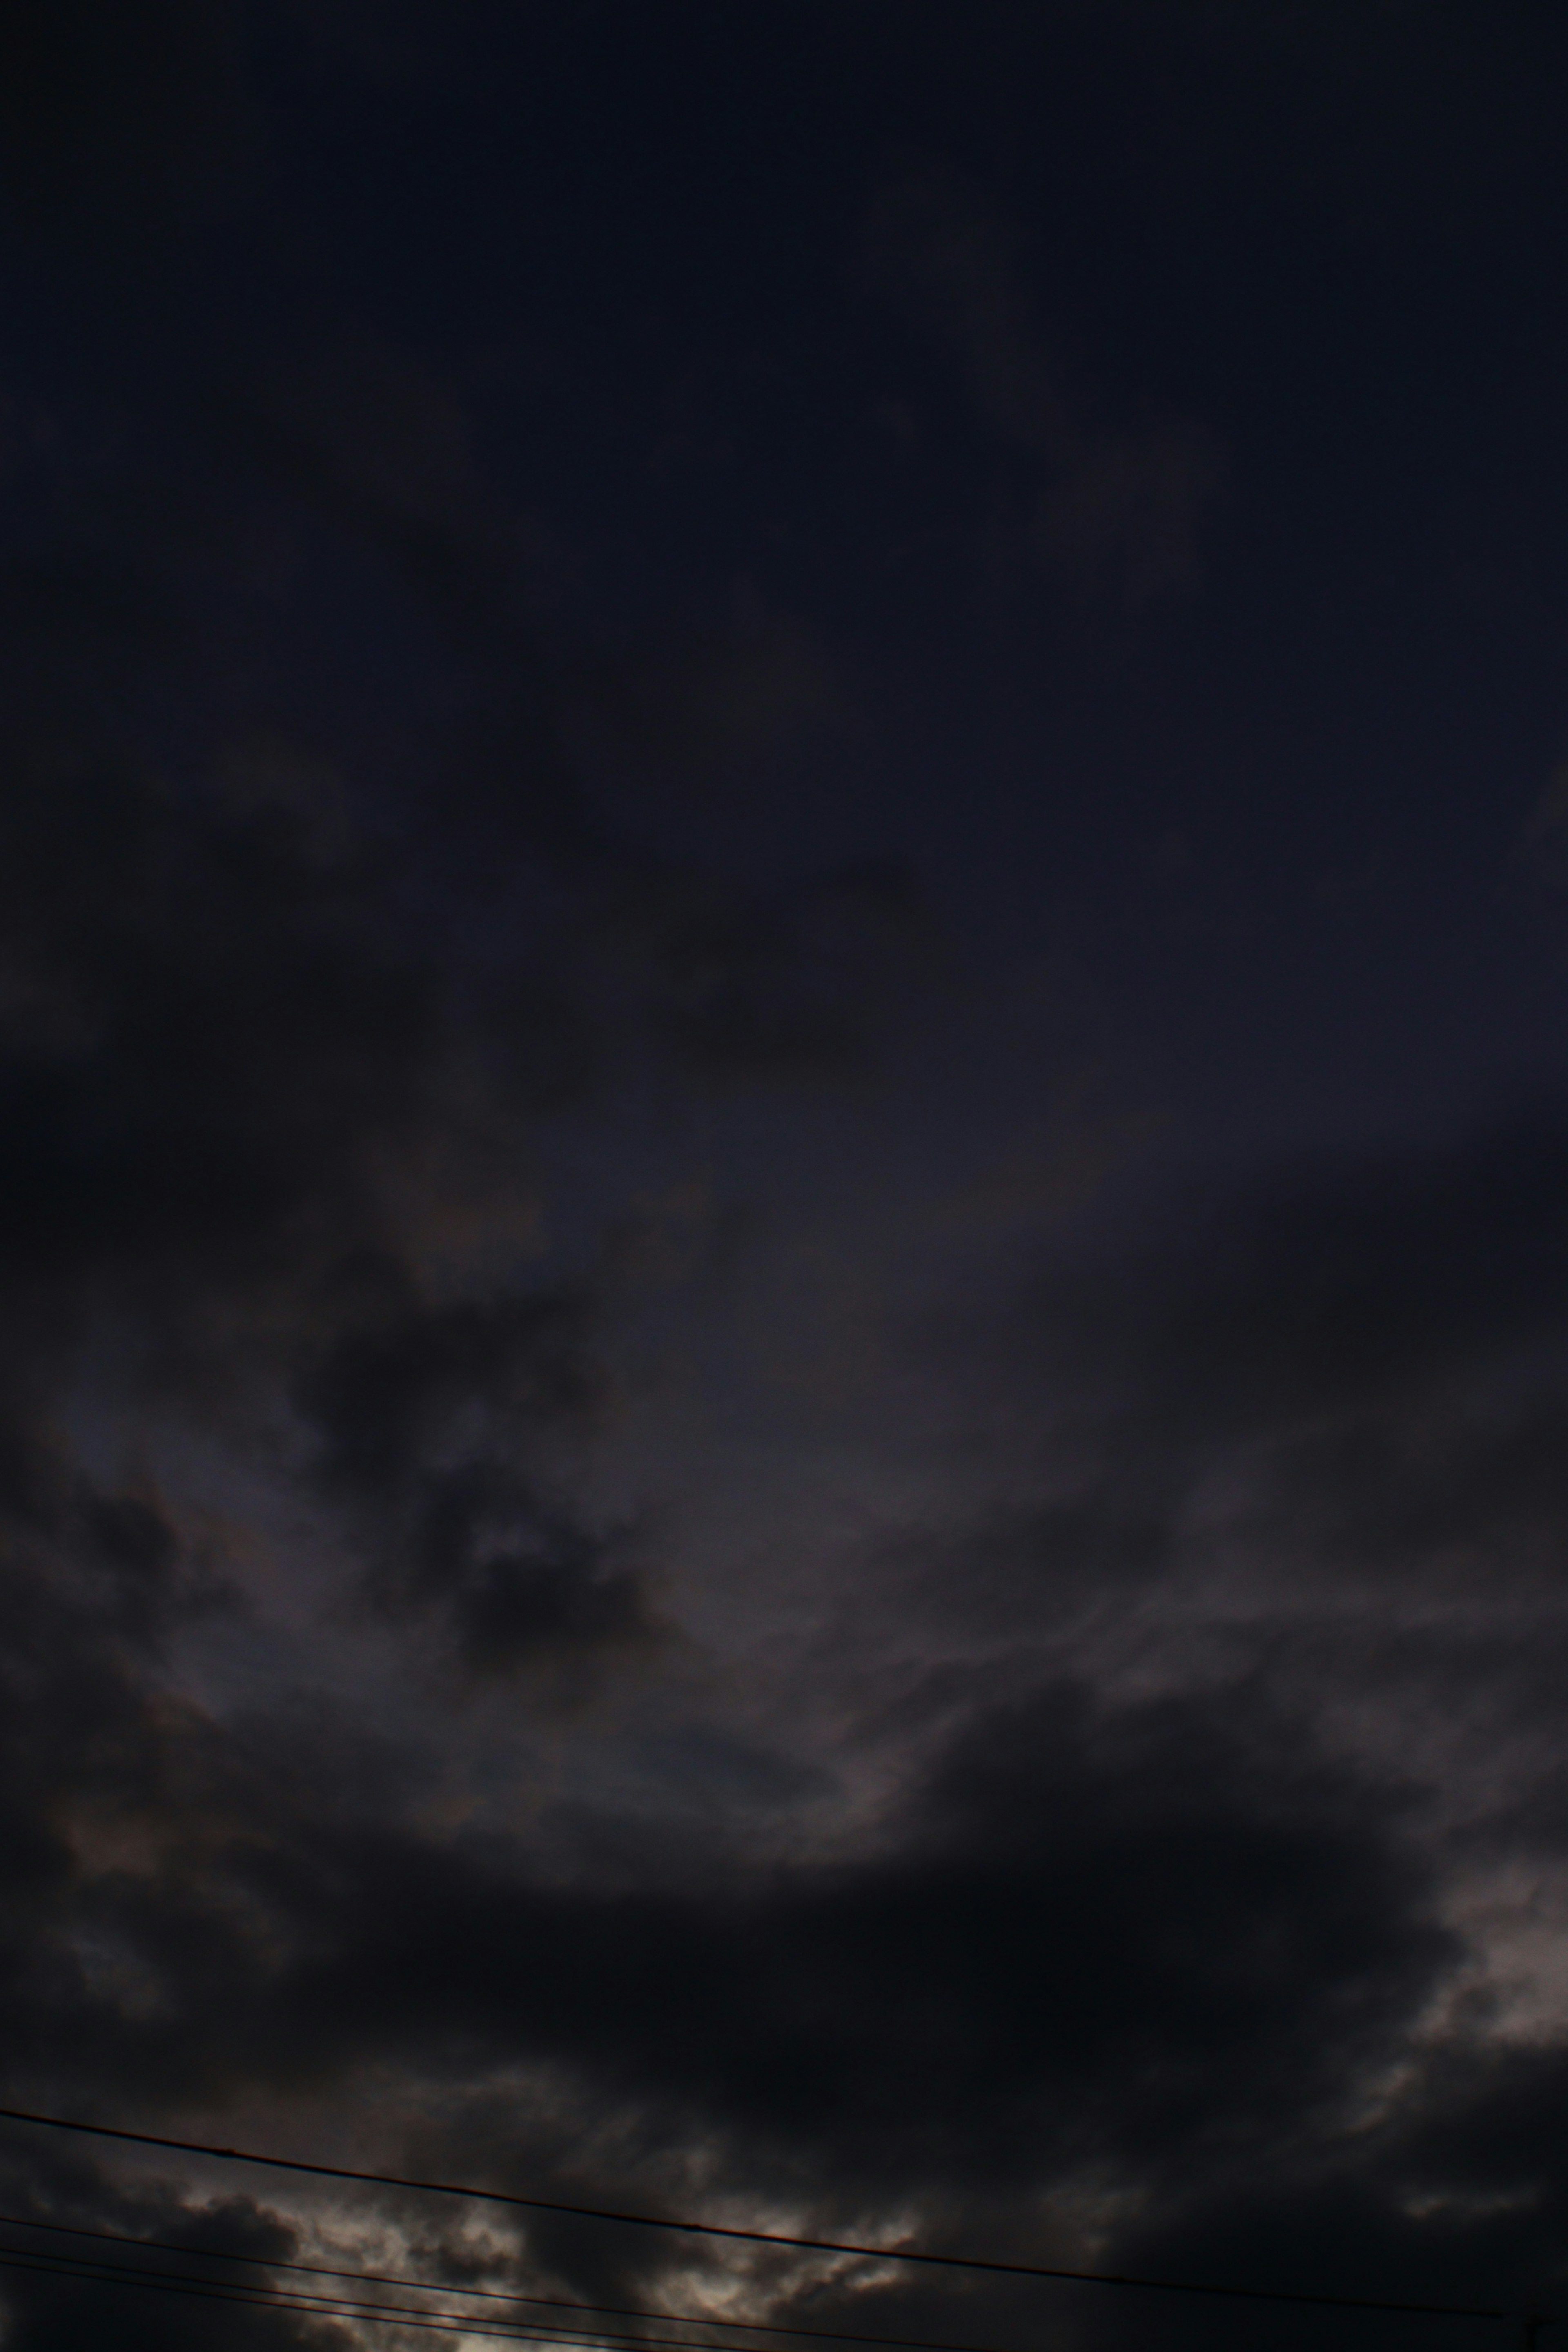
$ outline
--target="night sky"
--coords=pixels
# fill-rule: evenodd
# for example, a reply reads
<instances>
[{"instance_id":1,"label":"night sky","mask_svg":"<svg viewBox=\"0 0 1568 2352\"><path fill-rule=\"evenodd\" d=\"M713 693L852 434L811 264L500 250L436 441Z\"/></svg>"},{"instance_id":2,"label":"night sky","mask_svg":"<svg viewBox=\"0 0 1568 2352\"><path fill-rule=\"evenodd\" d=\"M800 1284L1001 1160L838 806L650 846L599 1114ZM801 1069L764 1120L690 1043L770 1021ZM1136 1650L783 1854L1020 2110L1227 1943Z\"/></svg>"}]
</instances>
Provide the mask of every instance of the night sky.
<instances>
[{"instance_id":1,"label":"night sky","mask_svg":"<svg viewBox=\"0 0 1568 2352\"><path fill-rule=\"evenodd\" d=\"M1239 2286L1568 2312L1568 11L1500 0L10 0L0 36L0 2105L345 2166L778 2232ZM54 2245L28 2219L237 2253L590 2303L1039 2352L1514 2352L1516 2322L1371 2316L816 2255L324 2182L0 2121L0 2337L8 2352L412 2352L429 2334L4 2265Z\"/></svg>"}]
</instances>

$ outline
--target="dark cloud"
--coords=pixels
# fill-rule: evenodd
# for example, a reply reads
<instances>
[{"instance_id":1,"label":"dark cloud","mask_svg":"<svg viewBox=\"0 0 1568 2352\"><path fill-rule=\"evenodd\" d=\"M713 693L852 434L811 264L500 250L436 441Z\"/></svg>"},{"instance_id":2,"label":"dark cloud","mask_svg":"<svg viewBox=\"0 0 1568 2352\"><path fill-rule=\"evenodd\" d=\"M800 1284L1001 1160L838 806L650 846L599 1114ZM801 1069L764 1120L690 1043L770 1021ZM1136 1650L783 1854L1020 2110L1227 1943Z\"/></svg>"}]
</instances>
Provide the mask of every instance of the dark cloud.
<instances>
[{"instance_id":1,"label":"dark cloud","mask_svg":"<svg viewBox=\"0 0 1568 2352\"><path fill-rule=\"evenodd\" d=\"M616 838L570 745L585 702L634 709L636 661L570 646L538 616L528 533L487 479L457 384L374 337L257 362L227 333L200 356L138 353L97 399L33 397L38 427L3 585L9 703L0 787L2 1367L0 1566L5 1595L5 1952L12 2074L98 2111L339 2097L384 2070L459 2092L451 2060L577 2063L547 2020L519 2036L504 2021L521 1940L570 2040L605 1912L431 1832L440 1778L378 1733L263 1670L259 1696L213 1696L202 1658L248 1685L294 1546L309 1550L301 1637L313 1660L389 1640L409 1700L467 1738L463 1693L508 1691L529 1736L643 1680L668 1641L640 1526L579 1492L581 1462L614 1394L615 1246L557 1244L542 1225L542 1156L553 1119L598 1110L655 1071L665 1087L816 1074L852 1058L898 884L867 867L741 887L697 861ZM11 28L38 114L13 158L23 204L73 237L132 184L136 236L161 234L237 151L255 85L237 14L175 11ZM343 2342L342 2326L9 2271L5 2292L14 2340L171 2342ZM13 2152L8 2210L281 2254L300 2242L297 2221ZM692 754L755 691L715 659L680 698ZM383 632L400 649L401 676L378 671Z\"/></svg>"},{"instance_id":2,"label":"dark cloud","mask_svg":"<svg viewBox=\"0 0 1568 2352\"><path fill-rule=\"evenodd\" d=\"M628 1547L616 1530L595 1532L523 1467L531 1441L593 1420L605 1383L586 1340L591 1323L585 1298L544 1293L432 1308L417 1299L398 1265L357 1266L348 1277L357 1307L334 1318L330 1342L295 1381L296 1402L321 1444L315 1475L329 1496L344 1500L367 1533L375 1600L395 1618L448 1616L463 1662L479 1672L502 1671L521 1659L648 1643L658 1637L637 1570L616 1560Z\"/></svg>"},{"instance_id":3,"label":"dark cloud","mask_svg":"<svg viewBox=\"0 0 1568 2352\"><path fill-rule=\"evenodd\" d=\"M1118 113L1096 89L1150 88L1150 186L1190 205L1146 268L1175 288L1147 329L1105 324L1122 245L1050 266L1001 80L963 138L823 131L807 173L774 186L801 88L869 107L854 62L877 12L805 11L781 132L729 11L678 12L654 43L606 15L288 9L20 8L5 21L7 258L38 349L13 364L0 613L0 1976L6 2103L562 2197L1226 2281L1510 2304L1559 2287L1568 1809L1561 1734L1568 1141L1557 1106L1392 1144L1286 1153L1261 1112L1216 1175L1174 1177L1137 1104L1055 1152L1056 1045L1014 1045L994 929L1061 922L1079 892L1153 1038L1178 982L1096 873L1158 830L1151 775L1224 765L1188 702L1236 710L1247 804L1191 787L1197 832L1243 831L1277 782L1249 693L1286 659L1211 551L1226 386L1255 357L1182 323L1236 176L1342 225L1379 181L1365 131L1415 35L1388 10L1349 71L1300 10L1132 9L986 16L991 74L1057 40L1049 168L1104 190L1067 137ZM519 2221L35 2137L0 2128L0 2211L253 2254L988 2341L1079 2347L1257 2334L1257 2313L702 2247L563 2216ZM1176 684L1118 633L1083 693L1057 636L963 653L947 596L984 509L1006 562L1131 608L1211 582L1220 616ZM38 2269L0 2272L12 2343L348 2345L354 2323L134 2295ZM952 869L974 970L963 1037L911 962L921 896L884 835ZM1248 165L1299 66L1350 143ZM1469 35L1424 69L1427 130L1394 140L1399 204L1439 150ZM990 681L1046 714L995 759L971 710ZM1284 980L1226 967L1203 999L1257 997L1272 1081ZM725 415L670 454L687 378ZM1523 836L1544 858L1561 824L1549 792ZM1289 571L1352 569L1304 532ZM1279 377L1307 333L1278 312Z\"/></svg>"},{"instance_id":4,"label":"dark cloud","mask_svg":"<svg viewBox=\"0 0 1568 2352\"><path fill-rule=\"evenodd\" d=\"M1555 1969L1532 1938L1563 1864L1555 1697L1562 1652L1563 1144L1550 1115L1422 1150L1283 1172L1264 1186L1184 1201L1155 1241L1073 1247L1049 1276L987 1320L984 1395L1006 1399L1006 1422L979 1440L1000 1486L1037 1483L1046 1497L896 1546L888 1572L973 1663L935 1672L919 1705L963 1729L918 1804L927 1832L949 1819L977 1875L937 1901L937 1916L1041 1995L1037 2012L1009 2010L1005 1975L975 1967L976 2019L996 2020L1025 2113L1012 2177L1038 2151L1060 2188L1085 2157L1051 2140L1056 2119L1108 2130L1106 2178L1140 2180L1137 2212L1111 2228L1119 2264L1163 2274L1356 2283L1355 2291L1484 2301L1547 2290L1560 2187L1553 2151ZM1051 1691L1062 1650L1094 1659L1108 1714ZM1179 2340L1232 2323L1182 2309L1124 2319ZM984 2070L973 2045L942 2113L977 2112ZM1070 1981L1032 1921L1070 1916ZM988 1717L975 1695L1036 1680L1041 1694ZM940 2053L942 2030L929 2012L910 2041ZM999 1864L994 1924L984 1884Z\"/></svg>"},{"instance_id":5,"label":"dark cloud","mask_svg":"<svg viewBox=\"0 0 1568 2352\"><path fill-rule=\"evenodd\" d=\"M127 1840L138 1812L164 1850L82 1885L41 1856L34 1867L54 1938L74 1932L75 1968L57 1944L52 1996L31 2003L40 2037L30 2063L82 2095L111 2050L118 2077L187 2097L205 2081L243 2098L247 2083L351 2084L396 2060L457 2085L522 2065L568 2069L586 2099L724 2144L730 2168L757 2186L810 2179L817 2211L856 2211L867 2193L965 2201L989 2183L1015 2197L1086 2167L1228 2166L1261 2139L1274 2150L1281 2104L1294 2106L1303 2140L1338 2116L1453 1957L1392 1807L1365 1819L1363 1793L1261 1703L1238 1696L1223 1728L1205 1708L1173 1704L1110 1715L1068 1685L971 1726L887 1825L874 1851L848 1864L757 1870L717 1853L710 1869L646 1852L615 1885L532 1883L501 1854L364 1819L331 1798L331 1752L212 1756L201 1726L144 1727L119 1765L114 1801ZM444 2158L474 2138L458 2121L438 2134Z\"/></svg>"},{"instance_id":6,"label":"dark cloud","mask_svg":"<svg viewBox=\"0 0 1568 2352\"><path fill-rule=\"evenodd\" d=\"M165 1664L186 1628L252 1609L244 1564L148 1477L109 1479L89 1466L92 1415L124 1412L125 1386L230 1447L280 1430L271 1475L321 1507L338 1591L360 1591L429 1692L513 1682L533 1723L651 1670L671 1641L634 1532L577 1495L570 1465L613 1404L601 1274L542 1275L535 1244L463 1273L467 1213L495 1240L495 1179L538 1115L506 1027L552 1000L468 986L453 908L420 902L400 853L320 789L194 791L92 769L43 789L34 763L9 800L8 928L15 945L5 1267L9 1299L7 1989L21 2093L74 2112L331 2117L333 2145L376 2083L371 2149L381 2158L654 2202L700 2196L702 2169L847 2228L884 2205L997 2245L1032 2243L1037 2212L1100 2198L1117 2261L1224 2270L1321 2275L1323 2231L1345 2231L1347 2285L1405 2280L1451 2202L1531 2195L1540 2217L1551 2098L1531 2088L1530 2154L1501 2127L1518 2063L1477 2007L1462 2059L1421 2040L1468 1961L1421 1765L1351 1753L1319 1723L1322 1675L1399 1703L1399 1674L1318 1626L1292 1661L1265 1625L1231 1639L1222 1674L1153 1698L1018 1659L973 1671L906 1716L899 1790L839 1856L626 1824L586 1799L555 1805L516 1842L434 1797L426 1767L372 1729L278 1700L216 1714L171 1687ZM1315 1172L1182 1214L1166 1238L1041 1281L999 1322L1009 1392L1072 1424L1072 1490L946 1545L944 1606L984 1587L993 1623L1038 1641L1064 1590L1121 1605L1207 1572L1194 1509L1217 1479L1241 1481L1221 1530L1253 1579L1472 1591L1555 1578L1563 1285L1561 1134L1538 1124L1454 1149ZM1442 2240L1454 2293L1498 2293L1549 2244L1541 2220L1480 2221ZM544 2237L529 2260L569 2279L656 2284L667 2259ZM29 2282L13 2302L42 2343L87 2326L89 2288ZM543 2079L594 2130L578 2158L496 2084ZM935 2325L935 2291L876 2290L883 2309ZM753 964L744 924L716 913L721 955ZM1560 1829L1540 1809L1519 1850L1557 1854ZM773 2290L822 2316L833 2294L784 2280ZM839 1667L872 1667L852 1613ZM1467 1687L1458 1633L1439 1645L1451 1686ZM121 2212L125 2198L77 2189L77 2211ZM1013 2323L1005 2297L962 2324ZM1415 2085L1379 2115L1398 2069Z\"/></svg>"}]
</instances>

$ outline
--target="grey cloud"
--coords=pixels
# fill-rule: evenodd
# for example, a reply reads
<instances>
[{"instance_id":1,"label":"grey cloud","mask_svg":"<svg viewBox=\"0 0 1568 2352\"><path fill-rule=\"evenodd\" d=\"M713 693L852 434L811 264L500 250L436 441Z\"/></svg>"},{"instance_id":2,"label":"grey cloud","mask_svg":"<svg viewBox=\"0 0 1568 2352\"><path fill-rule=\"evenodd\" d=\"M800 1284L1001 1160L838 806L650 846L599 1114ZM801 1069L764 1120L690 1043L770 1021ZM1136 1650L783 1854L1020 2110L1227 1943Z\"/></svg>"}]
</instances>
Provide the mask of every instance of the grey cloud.
<instances>
[{"instance_id":1,"label":"grey cloud","mask_svg":"<svg viewBox=\"0 0 1568 2352\"><path fill-rule=\"evenodd\" d=\"M151 1872L55 1886L55 1911L117 1944L141 2000L78 1974L38 2012L39 2062L77 2077L117 2043L119 2077L183 2086L310 2078L348 2085L386 2057L481 2080L489 2068L543 2062L578 2075L586 2096L718 2128L759 2188L772 2161L810 2160L827 2207L878 2182L893 2196L1027 2175L1041 2182L1088 2156L1137 2167L1275 2130L1279 2099L1304 2101L1303 2118L1342 2099L1451 1956L1394 1817L1363 1819L1356 1787L1262 1703L1237 1710L1224 1731L1203 1710L1174 1705L1110 1715L1068 1685L966 1728L868 1853L850 1865L747 1869L716 1853L714 1875L665 1887L657 1851L618 1885L532 1884L501 1855L419 1837L384 1811L379 1828L320 1798L331 1748L262 1790L236 1752L215 1778L164 1779L163 1862Z\"/></svg>"},{"instance_id":2,"label":"grey cloud","mask_svg":"<svg viewBox=\"0 0 1568 2352\"><path fill-rule=\"evenodd\" d=\"M700 661L610 647L540 609L529 520L492 479L477 405L439 365L368 331L296 350L270 328L209 353L134 352L54 420L0 583L9 710L0 751L0 1969L18 2102L649 2210L710 2207L1121 2267L1484 2300L1561 2283L1558 2048L1523 2045L1505 1931L1485 1950L1484 1873L1562 1871L1563 1128L1553 1112L1483 1137L1188 1193L1159 1223L1072 1192L1026 1265L1014 1216L984 1312L902 1328L869 1358L885 1429L836 1475L851 1529L836 1549L766 1522L839 1441L830 1397L699 1562L681 1538L679 1405L657 1526L605 1466L636 1357L637 1264L685 1255L660 1150L737 1090L861 1067L912 912L900 874L855 855L752 887L616 823L654 765L753 762L833 669L804 623L717 631ZM940 176L888 189L866 261L879 295L942 342L1017 493L1015 536L1077 585L1137 604L1191 581L1217 462L1194 427L1109 415L1058 363L1005 226ZM15 172L37 205L108 204L152 141L182 203L251 100L226 10L137 10L81 57L71 9L28 32L64 94ZM282 2253L359 2215L450 2276L481 2257L407 2199L326 2204L303 2188L209 2204L196 2171L71 2157L1 2130L6 2208ZM1226 2313L755 2258L750 2308L982 2342L1089 2346L1224 2336ZM670 2294L723 2279L689 2249L559 2218L519 2229L484 2274ZM125 2302L116 2338L189 2345L342 2340L318 2322ZM16 2273L3 2289L18 2346L102 2341L97 2290ZM715 1334L672 1276L647 1318L698 1360ZM974 1241L891 1204L933 1258ZM734 1359L717 1341L692 1381L726 1391Z\"/></svg>"},{"instance_id":3,"label":"grey cloud","mask_svg":"<svg viewBox=\"0 0 1568 2352\"><path fill-rule=\"evenodd\" d=\"M588 2202L679 2200L718 2150L729 2181L846 2226L871 2200L992 2245L1037 2244L1038 2212L1098 2183L1119 2264L1320 2277L1331 2240L1347 2282L1390 2290L1436 2261L1453 2294L1502 2294L1523 2268L1552 2269L1552 2077L1480 2032L1433 2045L1422 2024L1465 1970L1466 1937L1443 1912L1451 1853L1433 1832L1418 1754L1404 1773L1333 1749L1311 1671L1342 1672L1342 1652L1282 1663L1268 1629L1222 1682L1152 1698L1097 1690L1084 1674L972 1672L962 1705L911 1750L900 1788L846 1853L757 1852L724 1821L629 1839L584 1803L562 1811L547 1847L422 1819L421 1771L349 1727L258 1719L224 1727L157 1704L141 1656L51 1576L35 1593L47 1720L98 1727L86 1749L17 1713L11 2000L31 2022L27 2073L65 2105L134 2097L142 2114L300 2095L338 2107L392 2080L422 2168L574 2184ZM1430 1369L1488 1379L1550 1319L1556 1144L1518 1131L1451 1161L1293 1190L1217 1221L1211 1244L1146 1255L1133 1283L1068 1286L1078 1329L1102 1325L1095 1393L1111 1433L1146 1451L1179 1403L1170 1458L1191 1479L1242 1434L1421 1402ZM374 1268L358 1282L352 1320L331 1319L300 1397L327 1485L433 1547L396 1573L447 1572L465 1639L515 1601L528 1639L562 1639L560 1612L617 1611L597 1561L574 1599L475 1581L475 1528L516 1501L483 1451L442 1461L474 1411L515 1412L532 1429L583 1411L570 1302L433 1311ZM580 2280L659 2280L668 2252L610 2252L542 2230L531 2255ZM131 1501L90 1518L115 1576L167 1578L170 1548ZM1117 1493L1113 1448L1101 1498L1086 1495L1071 1540L1090 1577L1123 1577L1116 1536L1093 1534ZM573 2161L507 2084L542 2075L584 2125L586 2152ZM960 2325L935 2285L874 2294L883 2324ZM1024 2323L1015 2297L964 2307L965 2336ZM1377 1352L1341 1360L1378 1281ZM847 2305L787 2280L774 2290L822 2320ZM1140 2309L1136 2330L1184 2343L1187 2319ZM1482 2219L1456 2230L1442 2200L1470 2200ZM1342 1479L1337 1506L1355 1521L1368 1507ZM1133 2320L1075 2320L1116 2342ZM1022 1318L1012 1344L1049 1355ZM428 1513L451 1508L448 1550ZM1202 1379L1183 1389L1202 1331Z\"/></svg>"},{"instance_id":4,"label":"grey cloud","mask_svg":"<svg viewBox=\"0 0 1568 2352\"><path fill-rule=\"evenodd\" d=\"M1087 1216L1042 1276L987 1318L924 1343L984 1400L1006 1395L1008 1432L976 1440L970 1476L1043 1492L895 1542L873 1590L929 1622L928 1654L953 1658L905 1701L957 1743L920 1800L928 1834L959 1790L969 1853L1008 1852L1008 1923L994 1948L1024 1950L1032 1838L1053 1842L1040 1885L1071 1910L1073 1949L1100 1949L1090 1978L1112 1985L1127 1948L1150 1973L1108 2000L1121 2039L1071 2113L1107 2123L1111 2173L1141 2188L1113 2235L1117 2265L1164 2274L1347 2281L1345 2290L1479 2302L1549 2290L1557 2258L1555 1978L1529 1979L1531 1923L1563 1862L1558 1689L1563 1654L1563 1130L1553 1112L1408 1152L1289 1170L1257 1186L1194 1195L1137 1244L1121 1229L1098 1255ZM1185 2306L1083 2319L1111 2341L1224 2336L1230 2319ZM1096 2053L1093 1984L1075 1982L1044 2000L1076 2062ZM1500 1948L1488 1949L1464 1889L1512 1871ZM1182 1921L1189 1916L1219 2039L1181 2000ZM1062 1656L1079 1658L1107 1712L1066 1697L1054 1682ZM1249 1954L1302 1969L1273 2014ZM1146 2107L1133 2021L1153 2020L1158 2067ZM1321 1887L1347 1891L1343 1916L1309 1895L1322 1835ZM1350 1829L1388 1843L1359 1872ZM870 1639L860 1602L845 1604L846 1638ZM1084 1824L1086 1879L1075 1881L1070 1828ZM1301 1916L1277 1911L1271 1856Z\"/></svg>"},{"instance_id":5,"label":"grey cloud","mask_svg":"<svg viewBox=\"0 0 1568 2352\"><path fill-rule=\"evenodd\" d=\"M375 353L353 377L274 374L272 438L242 405L192 399L200 422L142 415L121 384L108 466L68 445L39 471L35 537L9 567L5 651L17 685L0 755L3 1366L0 1370L0 1564L8 1633L1 1864L12 2074L100 2112L348 2091L355 2070L405 2067L389 2041L437 1988L405 1895L440 1903L492 1939L511 1930L411 1816L440 1802L429 1769L273 1689L249 1705L201 1691L201 1640L254 1641L294 1544L312 1546L308 1643L353 1661L367 1606L418 1698L464 1740L463 1692L507 1682L530 1730L640 1676L667 1639L641 1531L579 1497L571 1458L597 1425L613 1267L567 1268L539 1236L537 1144L543 1126L657 1067L673 1087L837 1067L860 1029L889 883L854 873L743 898L716 877L617 844L588 805L563 715L605 667L535 628L517 551L462 450L462 406L426 373ZM331 622L351 667L359 629L399 598L423 679L463 683L449 728L408 723L416 755L395 773L271 651L344 551L363 568ZM279 2315L115 2308L124 2341L322 2341L321 2326ZM13 2274L5 2294L17 2343L99 2341L97 2290ZM360 1885L373 1963L346 2076L330 2045L341 2014L328 1911ZM504 2001L499 1972L414 2027L432 2082L459 2047L505 2046L460 2014ZM126 2200L89 2181L76 2210L111 2221ZM39 2191L47 2165L21 2158L14 2209ZM262 1490L280 1524L247 1528L244 1496ZM322 1980L289 2018L288 1979L302 1968ZM261 2039L236 2072L246 2008Z\"/></svg>"},{"instance_id":6,"label":"grey cloud","mask_svg":"<svg viewBox=\"0 0 1568 2352\"><path fill-rule=\"evenodd\" d=\"M656 1643L660 1634L637 1570L625 1561L626 1537L584 1525L536 1460L541 1436L592 1423L605 1383L588 1342L593 1321L586 1298L544 1293L432 1307L417 1298L396 1264L369 1265L350 1277L355 1303L334 1320L327 1345L307 1355L295 1380L295 1399L320 1447L314 1474L328 1496L346 1502L368 1541L372 1592L393 1619L448 1619L461 1660L472 1670L494 1674L531 1657L552 1660Z\"/></svg>"}]
</instances>

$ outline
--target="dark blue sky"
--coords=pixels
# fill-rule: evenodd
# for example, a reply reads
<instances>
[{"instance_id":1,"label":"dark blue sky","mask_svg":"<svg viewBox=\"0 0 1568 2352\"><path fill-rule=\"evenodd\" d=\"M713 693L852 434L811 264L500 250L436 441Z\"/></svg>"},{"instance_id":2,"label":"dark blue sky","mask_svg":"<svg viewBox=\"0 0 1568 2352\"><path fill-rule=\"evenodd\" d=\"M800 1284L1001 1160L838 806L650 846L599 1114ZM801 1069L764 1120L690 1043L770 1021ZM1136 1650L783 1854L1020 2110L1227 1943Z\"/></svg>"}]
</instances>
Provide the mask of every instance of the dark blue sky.
<instances>
[{"instance_id":1,"label":"dark blue sky","mask_svg":"<svg viewBox=\"0 0 1568 2352\"><path fill-rule=\"evenodd\" d=\"M198 437L239 383L300 366L403 367L374 464L423 466L426 499L464 494L518 566L519 613L689 698L662 761L633 762L614 814L644 844L779 882L852 861L898 862L1004 1008L1016 970L1068 955L1107 1011L1116 1057L1194 1117L1354 1132L1394 1113L1426 1119L1560 1082L1563 997L1550 826L1531 833L1562 746L1564 476L1559 414L1564 194L1549 97L1564 61L1550 11L984 9L961 40L946 10L742 12L584 7L353 16L307 12L195 34L167 92L133 45L81 103L68 164L33 161L32 207L49 209L49 241L12 247L27 370L108 464L116 434ZM444 701L487 660L454 614L439 646L350 545L342 511L321 578L268 614L274 698L352 743ZM690 708L721 647L744 677ZM231 497L234 450L220 437L206 456ZM59 32L52 69L69 95L71 38Z\"/></svg>"}]
</instances>

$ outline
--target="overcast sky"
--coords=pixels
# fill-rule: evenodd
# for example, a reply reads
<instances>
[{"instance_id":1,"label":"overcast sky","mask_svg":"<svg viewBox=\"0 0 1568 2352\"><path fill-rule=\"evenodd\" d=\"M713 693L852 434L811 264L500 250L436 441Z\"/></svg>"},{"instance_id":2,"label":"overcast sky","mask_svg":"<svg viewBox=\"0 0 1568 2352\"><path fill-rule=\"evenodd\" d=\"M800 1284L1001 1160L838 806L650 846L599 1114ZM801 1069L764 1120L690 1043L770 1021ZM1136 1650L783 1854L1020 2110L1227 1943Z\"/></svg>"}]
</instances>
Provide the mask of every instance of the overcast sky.
<instances>
[{"instance_id":1,"label":"overcast sky","mask_svg":"<svg viewBox=\"0 0 1568 2352\"><path fill-rule=\"evenodd\" d=\"M1422 2303L1568 2307L1568 16L1520 0L18 0L0 21L0 2105L553 2200L1063 2267ZM814 2256L343 2187L0 2123L1 2305L6 2352L415 2347L429 2336L3 2264L93 2246L24 2221L538 2295L1036 2352L1512 2352L1512 2322L1368 2317Z\"/></svg>"}]
</instances>

